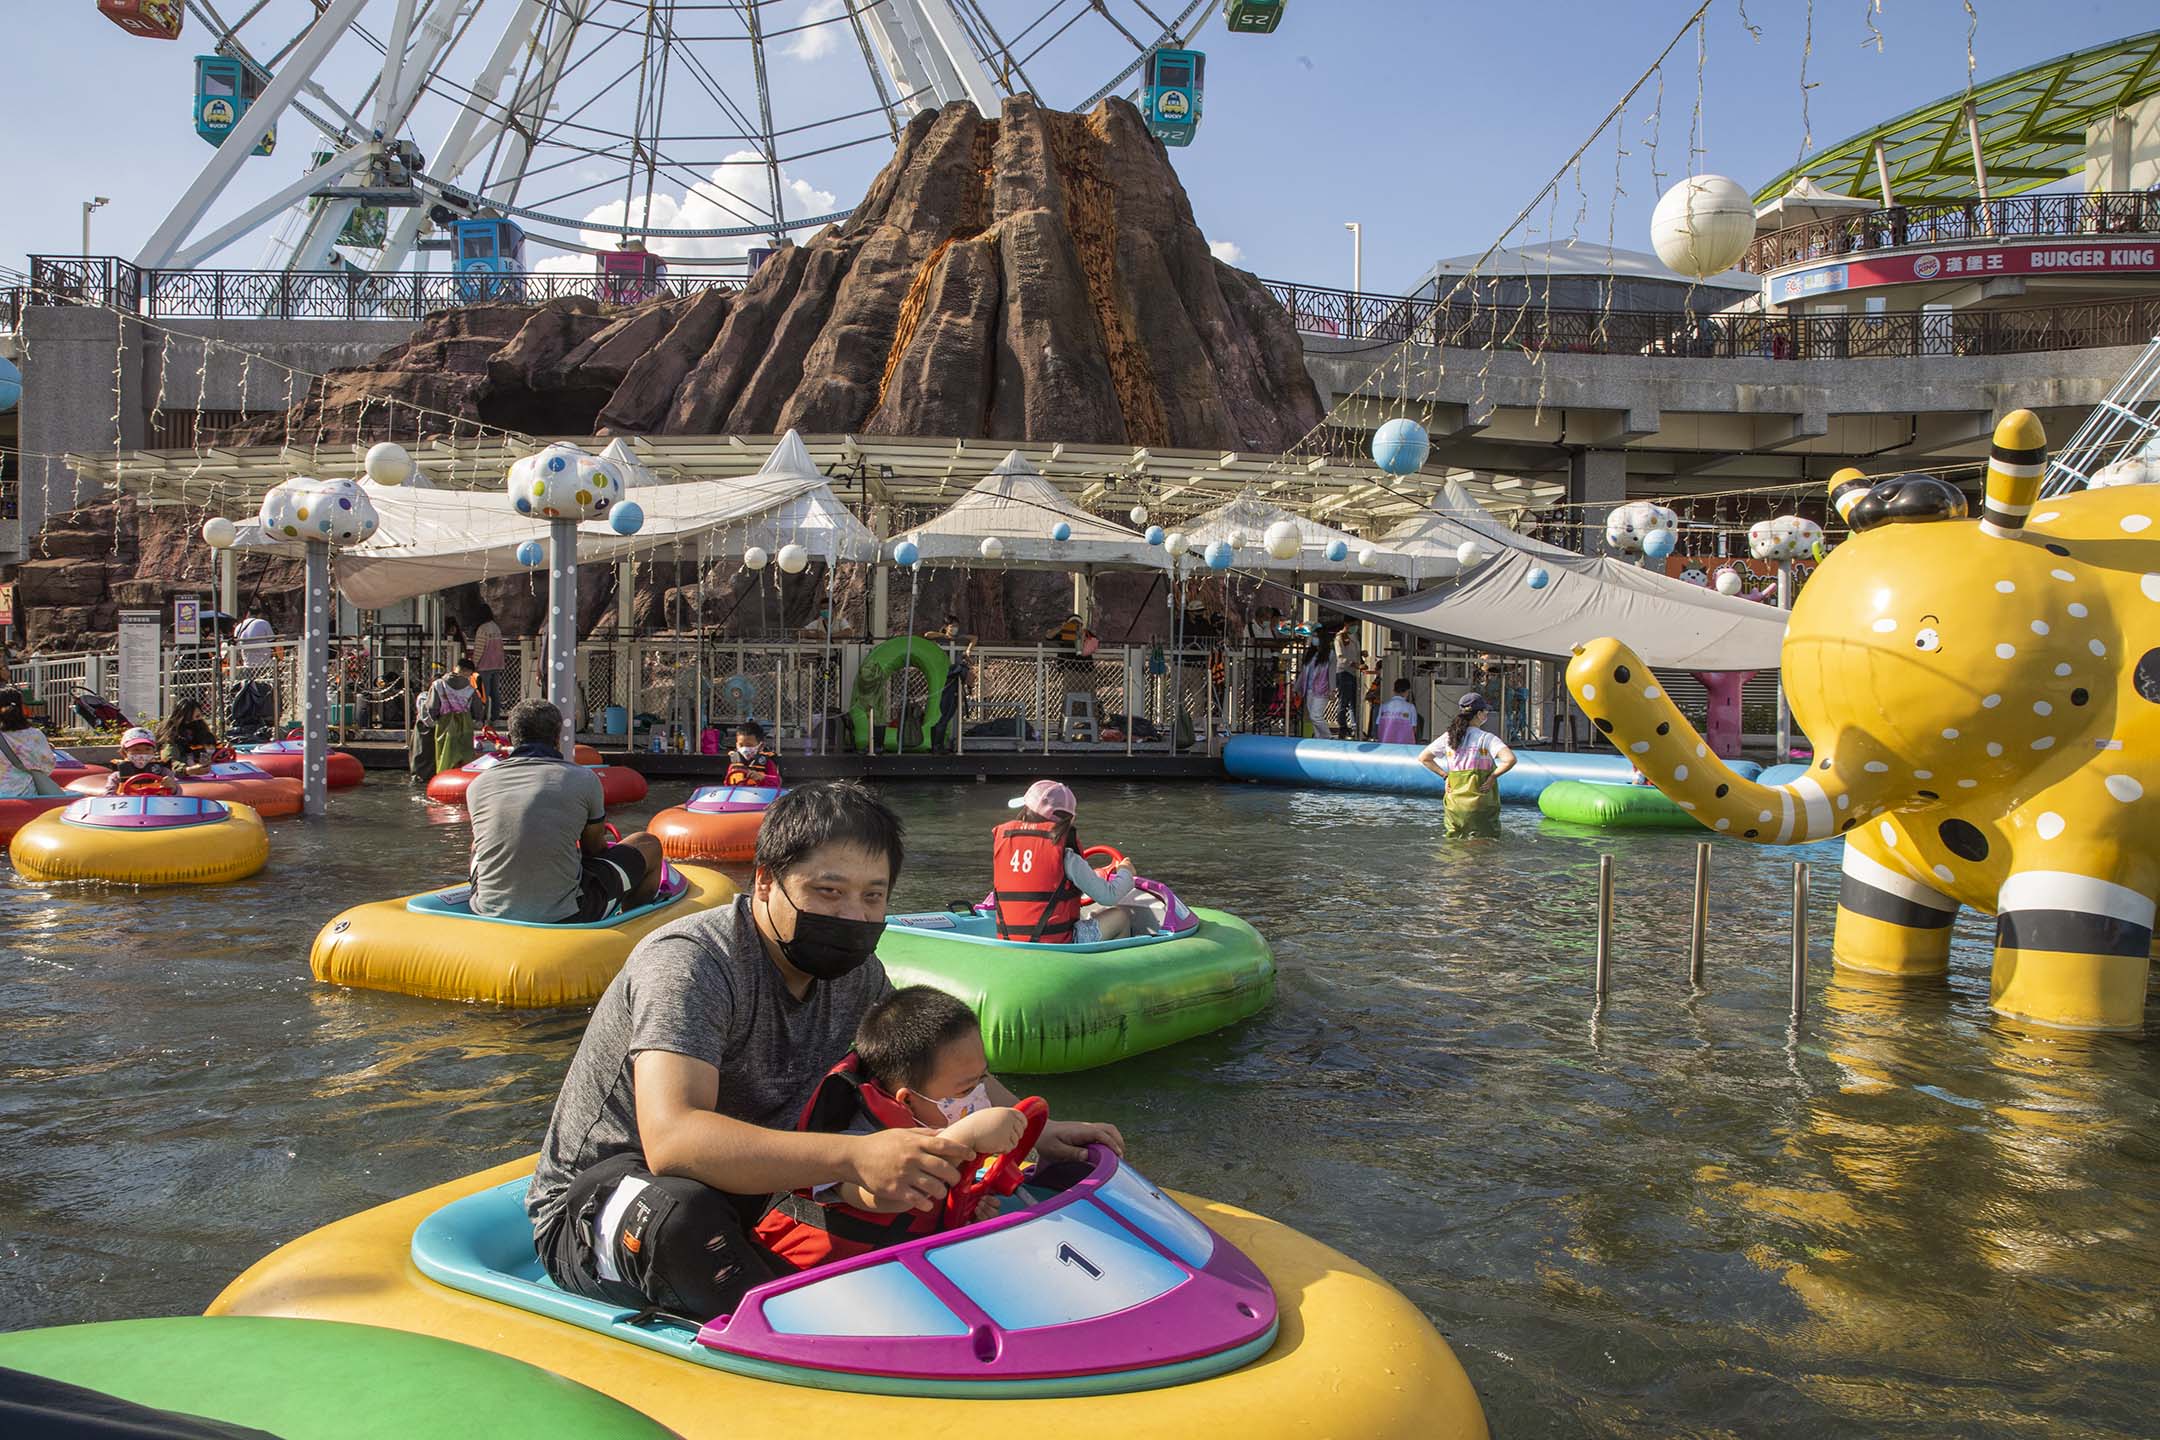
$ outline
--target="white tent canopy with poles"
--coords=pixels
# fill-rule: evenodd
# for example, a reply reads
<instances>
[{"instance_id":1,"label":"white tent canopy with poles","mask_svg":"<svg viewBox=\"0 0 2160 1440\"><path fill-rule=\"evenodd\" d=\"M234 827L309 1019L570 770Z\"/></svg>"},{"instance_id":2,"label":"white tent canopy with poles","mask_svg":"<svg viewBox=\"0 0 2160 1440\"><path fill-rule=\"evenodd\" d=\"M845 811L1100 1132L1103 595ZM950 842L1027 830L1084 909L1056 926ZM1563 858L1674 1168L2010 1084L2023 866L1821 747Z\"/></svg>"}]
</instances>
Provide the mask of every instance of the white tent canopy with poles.
<instances>
[{"instance_id":1,"label":"white tent canopy with poles","mask_svg":"<svg viewBox=\"0 0 2160 1440\"><path fill-rule=\"evenodd\" d=\"M1456 479L1450 478L1430 502L1431 508L1388 531L1374 543L1392 553L1408 557L1413 562L1409 577L1414 586L1453 576L1460 570L1459 551L1464 542L1475 543L1488 556L1510 549L1533 555L1569 559L1581 557L1575 552L1512 531L1493 518Z\"/></svg>"},{"instance_id":2,"label":"white tent canopy with poles","mask_svg":"<svg viewBox=\"0 0 2160 1440\"><path fill-rule=\"evenodd\" d=\"M1361 579L1370 583L1411 578L1421 563L1413 557L1397 553L1382 542L1366 540L1295 514L1248 491L1204 514L1184 527L1188 548L1202 552L1217 539L1233 544L1235 566L1240 569L1323 578ZM1291 522L1299 532L1300 553L1288 559L1277 559L1266 550L1264 538L1269 527L1280 522ZM1427 578L1453 573L1451 559L1444 570L1431 561L1424 562ZM1339 541L1345 547L1342 560L1327 559L1329 546ZM1369 547L1375 551L1372 565L1360 564L1359 553Z\"/></svg>"},{"instance_id":3,"label":"white tent canopy with poles","mask_svg":"<svg viewBox=\"0 0 2160 1440\"><path fill-rule=\"evenodd\" d=\"M903 541L917 545L921 564L990 564L1010 568L1167 570L1171 563L1164 546L1147 544L1142 537L1079 508L1016 450L941 515L893 539L886 552ZM997 560L986 560L981 551L983 540L995 537L1003 548ZM1059 523L1069 526L1069 538L1060 541L1052 534Z\"/></svg>"}]
</instances>

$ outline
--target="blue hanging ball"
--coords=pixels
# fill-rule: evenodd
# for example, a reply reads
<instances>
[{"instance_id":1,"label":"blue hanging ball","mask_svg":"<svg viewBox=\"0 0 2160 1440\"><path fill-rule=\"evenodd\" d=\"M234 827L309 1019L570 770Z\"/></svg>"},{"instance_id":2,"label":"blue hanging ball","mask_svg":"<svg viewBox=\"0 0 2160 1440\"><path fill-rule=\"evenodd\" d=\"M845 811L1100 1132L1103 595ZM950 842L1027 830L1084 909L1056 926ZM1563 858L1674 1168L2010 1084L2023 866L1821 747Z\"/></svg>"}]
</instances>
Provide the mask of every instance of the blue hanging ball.
<instances>
[{"instance_id":1,"label":"blue hanging ball","mask_svg":"<svg viewBox=\"0 0 2160 1440\"><path fill-rule=\"evenodd\" d=\"M1052 527L1051 536L1054 541L1062 542L1067 541L1071 538L1072 530L1070 524L1064 521L1059 521Z\"/></svg>"},{"instance_id":2,"label":"blue hanging ball","mask_svg":"<svg viewBox=\"0 0 2160 1440\"><path fill-rule=\"evenodd\" d=\"M1642 550L1646 557L1653 560L1664 560L1672 554L1676 546L1677 536L1675 531L1667 529L1656 529L1645 535L1642 541Z\"/></svg>"},{"instance_id":3,"label":"blue hanging ball","mask_svg":"<svg viewBox=\"0 0 2160 1440\"><path fill-rule=\"evenodd\" d=\"M1165 533L1162 527L1150 525L1145 533L1145 542L1151 546L1162 546L1165 541Z\"/></svg>"},{"instance_id":4,"label":"blue hanging ball","mask_svg":"<svg viewBox=\"0 0 2160 1440\"><path fill-rule=\"evenodd\" d=\"M1204 560L1208 568L1217 571L1227 570L1234 563L1235 552L1226 540L1219 539L1209 543L1204 552Z\"/></svg>"},{"instance_id":5,"label":"blue hanging ball","mask_svg":"<svg viewBox=\"0 0 2160 1440\"><path fill-rule=\"evenodd\" d=\"M624 502L613 509L607 518L611 527L618 535L629 536L641 531L645 518L641 506L634 502Z\"/></svg>"},{"instance_id":6,"label":"blue hanging ball","mask_svg":"<svg viewBox=\"0 0 2160 1440\"><path fill-rule=\"evenodd\" d=\"M1430 441L1426 430L1415 422L1402 417L1385 422L1375 433L1371 445L1372 458L1382 470L1392 474L1403 475L1416 473L1424 466L1430 450Z\"/></svg>"},{"instance_id":7,"label":"blue hanging ball","mask_svg":"<svg viewBox=\"0 0 2160 1440\"><path fill-rule=\"evenodd\" d=\"M545 552L541 543L535 540L527 540L519 545L515 553L519 564L528 568L537 568L545 561Z\"/></svg>"},{"instance_id":8,"label":"blue hanging ball","mask_svg":"<svg viewBox=\"0 0 2160 1440\"><path fill-rule=\"evenodd\" d=\"M1530 588L1542 590L1551 582L1549 572L1542 568L1534 568L1526 575L1526 582Z\"/></svg>"},{"instance_id":9,"label":"blue hanging ball","mask_svg":"<svg viewBox=\"0 0 2160 1440\"><path fill-rule=\"evenodd\" d=\"M903 540L894 547L893 558L896 563L902 566L913 566L921 559L920 547L914 542L909 540Z\"/></svg>"},{"instance_id":10,"label":"blue hanging ball","mask_svg":"<svg viewBox=\"0 0 2160 1440\"><path fill-rule=\"evenodd\" d=\"M1324 552L1326 560L1331 563L1342 563L1348 556L1348 547L1346 542L1338 539L1330 542Z\"/></svg>"}]
</instances>

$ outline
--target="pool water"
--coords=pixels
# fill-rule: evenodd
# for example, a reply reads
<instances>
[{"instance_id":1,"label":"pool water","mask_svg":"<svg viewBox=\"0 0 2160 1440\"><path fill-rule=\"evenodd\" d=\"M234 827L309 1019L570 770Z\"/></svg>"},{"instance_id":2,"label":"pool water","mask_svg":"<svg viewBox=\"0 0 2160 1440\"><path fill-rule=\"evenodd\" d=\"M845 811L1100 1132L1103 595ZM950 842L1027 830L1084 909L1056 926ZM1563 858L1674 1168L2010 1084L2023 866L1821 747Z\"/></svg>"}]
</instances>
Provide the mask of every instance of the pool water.
<instances>
[{"instance_id":1,"label":"pool water","mask_svg":"<svg viewBox=\"0 0 2160 1440\"><path fill-rule=\"evenodd\" d=\"M1417 799L1239 786L1089 784L1080 788L1085 839L1116 844L1188 900L1241 913L1271 939L1280 968L1276 1004L1241 1027L1098 1072L1028 1083L1065 1116L1115 1120L1150 1178L1277 1216L1344 1250L1400 1286L1450 1338L1500 1435L2149 1436L2160 1391L2160 1050L2151 1039L2050 1034L2000 1023L1986 1010L1988 924L1961 924L1950 983L1899 992L1829 975L1837 853L1716 848L1707 990L1690 995L1684 969L1694 836L1574 832L1510 806L1500 840L1444 841L1437 806ZM200 1310L233 1275L270 1249L334 1218L535 1148L583 1015L493 1011L315 985L306 968L309 939L343 905L459 879L465 824L380 774L334 798L330 820L273 822L273 864L253 881L192 891L47 890L0 876L0 1328ZM986 889L988 840L1011 786L921 783L887 791L911 828L896 908L933 909ZM1791 859L1813 860L1814 963L1802 1027L1787 1027ZM1599 852L1617 855L1616 952L1609 1004L1593 1014L1594 889ZM686 799L689 785L661 785L633 817Z\"/></svg>"}]
</instances>

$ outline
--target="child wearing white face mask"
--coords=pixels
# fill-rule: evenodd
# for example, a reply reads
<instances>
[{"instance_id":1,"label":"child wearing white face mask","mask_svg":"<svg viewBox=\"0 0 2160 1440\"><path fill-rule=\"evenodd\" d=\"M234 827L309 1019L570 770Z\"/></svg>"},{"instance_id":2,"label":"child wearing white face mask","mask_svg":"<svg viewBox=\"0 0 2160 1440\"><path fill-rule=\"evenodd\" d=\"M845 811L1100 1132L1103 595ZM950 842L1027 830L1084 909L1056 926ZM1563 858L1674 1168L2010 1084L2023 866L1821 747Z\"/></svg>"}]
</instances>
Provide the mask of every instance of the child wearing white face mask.
<instances>
[{"instance_id":1,"label":"child wearing white face mask","mask_svg":"<svg viewBox=\"0 0 2160 1440\"><path fill-rule=\"evenodd\" d=\"M1028 1122L1019 1109L993 1102L990 1092L991 1077L978 1020L966 1004L938 990L917 985L895 991L864 1015L849 1056L828 1073L804 1111L798 1129L859 1134L894 1128L927 1128L972 1147L979 1157L1000 1156L1021 1143ZM808 1268L934 1233L945 1223L940 1211L890 1210L857 1185L839 1183L779 1196L754 1231L758 1242L794 1268ZM987 1220L997 1214L997 1197L985 1196L968 1220Z\"/></svg>"}]
</instances>

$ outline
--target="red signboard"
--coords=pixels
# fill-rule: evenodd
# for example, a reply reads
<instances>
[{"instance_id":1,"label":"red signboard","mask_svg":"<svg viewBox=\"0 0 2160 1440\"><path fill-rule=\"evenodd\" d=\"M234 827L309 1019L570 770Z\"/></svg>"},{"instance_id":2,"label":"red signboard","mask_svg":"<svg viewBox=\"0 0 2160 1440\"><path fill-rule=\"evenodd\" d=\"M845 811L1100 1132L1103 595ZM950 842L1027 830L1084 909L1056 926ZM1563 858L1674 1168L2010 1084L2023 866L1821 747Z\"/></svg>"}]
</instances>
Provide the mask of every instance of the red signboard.
<instances>
[{"instance_id":1,"label":"red signboard","mask_svg":"<svg viewBox=\"0 0 2160 1440\"><path fill-rule=\"evenodd\" d=\"M4 631L14 623L14 606L15 587L13 583L0 583L0 631Z\"/></svg>"},{"instance_id":2,"label":"red signboard","mask_svg":"<svg viewBox=\"0 0 2160 1440\"><path fill-rule=\"evenodd\" d=\"M1848 259L1778 275L1765 281L1770 301L1778 304L1833 291L1922 282L1957 281L2005 276L2038 276L2114 274L2160 274L2160 244L2151 241L2109 242L2103 239L2083 238L2065 241L2025 242Z\"/></svg>"}]
</instances>

